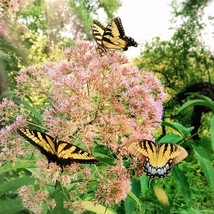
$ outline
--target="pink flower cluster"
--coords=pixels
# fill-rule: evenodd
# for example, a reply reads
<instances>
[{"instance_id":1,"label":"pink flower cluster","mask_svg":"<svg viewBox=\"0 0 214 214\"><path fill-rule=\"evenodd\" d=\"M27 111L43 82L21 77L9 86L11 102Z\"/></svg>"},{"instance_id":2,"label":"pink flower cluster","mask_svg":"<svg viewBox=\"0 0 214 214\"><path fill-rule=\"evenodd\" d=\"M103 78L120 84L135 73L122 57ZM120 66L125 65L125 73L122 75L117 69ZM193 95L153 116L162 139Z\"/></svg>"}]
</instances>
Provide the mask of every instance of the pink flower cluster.
<instances>
[{"instance_id":1,"label":"pink flower cluster","mask_svg":"<svg viewBox=\"0 0 214 214\"><path fill-rule=\"evenodd\" d=\"M65 60L58 62L53 62L43 63L40 67L30 66L21 70L17 78L18 86L18 90L17 95L23 99L28 95L34 103L34 108L44 105L40 110L43 117L43 124L49 134L61 140L79 144L83 145L87 151L91 151L95 147L97 142L112 152L116 157L114 166L105 165L100 168L99 172L92 167L93 173L87 167L82 171L86 178L93 177L96 173L96 184L97 190L94 196L95 203L101 203L110 205L119 203L125 199L131 188L130 181L130 174L124 166L122 162L123 156L127 156L127 146L134 141L141 139L153 139L152 135L160 125L163 109L162 105L165 99L165 95L160 81L148 72L140 71L135 67L129 65L127 58L120 54L116 53L107 53L102 56L98 55L92 45L83 41L79 41L76 45L65 52ZM44 163L40 162L41 173L48 175L52 182L59 180L59 166L58 168L49 164L49 168L44 167ZM80 171L77 165L71 165L71 169L69 174L61 179L62 183L65 185L77 179ZM89 186L83 183L79 186L77 181L77 187L81 188L81 193L86 193ZM98 153L94 153L98 160L103 155ZM82 180L87 184L91 183L89 179Z\"/></svg>"},{"instance_id":2,"label":"pink flower cluster","mask_svg":"<svg viewBox=\"0 0 214 214\"><path fill-rule=\"evenodd\" d=\"M103 56L98 56L92 46L85 42L79 42L76 47L72 47L65 52L67 60L55 63L43 63L39 68L31 67L21 70L17 79L19 87L23 89L19 95L25 96L31 93L34 100L47 100L51 101L51 105L44 110L44 124L51 135L57 136L64 139L77 131L82 134L77 136L78 140L87 145L93 145L94 139L99 139L107 146L111 147L115 152L118 142L123 143L132 142L139 139L151 139L154 132L160 125L163 109L162 104L165 99L165 95L160 81L148 72L140 71L135 67L126 65L127 60L123 55L115 53L108 53ZM129 139L125 136L129 135Z\"/></svg>"},{"instance_id":3,"label":"pink flower cluster","mask_svg":"<svg viewBox=\"0 0 214 214\"><path fill-rule=\"evenodd\" d=\"M101 181L98 189L95 196L96 200L95 199L95 204L101 203L102 204L111 205L118 204L127 197L127 194L131 191L130 175L126 169L122 164L118 162L118 165L114 166L108 166L106 170L106 171L103 172Z\"/></svg>"},{"instance_id":4,"label":"pink flower cluster","mask_svg":"<svg viewBox=\"0 0 214 214\"><path fill-rule=\"evenodd\" d=\"M38 214L42 213L43 204L45 203L48 204L49 208L53 210L56 205L56 202L52 199L48 199L48 193L43 190L36 190L35 191L34 186L30 185L26 186L24 186L20 188L19 193L22 199L23 206L33 213Z\"/></svg>"},{"instance_id":5,"label":"pink flower cluster","mask_svg":"<svg viewBox=\"0 0 214 214\"><path fill-rule=\"evenodd\" d=\"M14 135L11 135L11 131L15 130L19 127L24 125L22 124L26 124L25 116L22 114L18 114L21 107L17 105L12 101L6 98L5 98L1 101L0 106L0 124L2 128L0 130L0 166L4 165L5 163L10 161L15 162L17 161L17 157L21 157L25 156L25 150L23 150L23 144L20 139L14 138ZM10 124L12 120L15 123Z\"/></svg>"}]
</instances>

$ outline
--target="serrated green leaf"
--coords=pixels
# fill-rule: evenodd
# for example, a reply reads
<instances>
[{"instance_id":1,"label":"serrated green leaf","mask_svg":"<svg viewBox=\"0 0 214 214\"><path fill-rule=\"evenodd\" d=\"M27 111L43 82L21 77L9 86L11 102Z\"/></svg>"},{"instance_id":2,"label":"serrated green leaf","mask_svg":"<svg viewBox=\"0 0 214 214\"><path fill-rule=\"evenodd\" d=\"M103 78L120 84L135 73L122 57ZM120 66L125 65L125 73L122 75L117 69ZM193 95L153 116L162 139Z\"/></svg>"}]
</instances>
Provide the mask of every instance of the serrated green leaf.
<instances>
[{"instance_id":1,"label":"serrated green leaf","mask_svg":"<svg viewBox=\"0 0 214 214\"><path fill-rule=\"evenodd\" d=\"M213 180L214 173L214 169L212 163L212 161L211 161L209 156L207 155L205 151L202 147L198 147L194 145L193 146L194 151L197 156L197 160L199 161L199 165L200 164L203 171L208 181L210 187L214 192L214 178Z\"/></svg>"},{"instance_id":2,"label":"serrated green leaf","mask_svg":"<svg viewBox=\"0 0 214 214\"><path fill-rule=\"evenodd\" d=\"M96 156L100 163L104 163L109 165L113 165L115 160L115 158L111 155L114 154L110 151L111 150L101 145L96 145L93 150L93 154Z\"/></svg>"},{"instance_id":3,"label":"serrated green leaf","mask_svg":"<svg viewBox=\"0 0 214 214\"><path fill-rule=\"evenodd\" d=\"M131 213L129 214L133 213L134 210L136 206L135 202L129 197L127 197L124 202L124 207L125 213Z\"/></svg>"},{"instance_id":4,"label":"serrated green leaf","mask_svg":"<svg viewBox=\"0 0 214 214\"><path fill-rule=\"evenodd\" d=\"M189 184L186 177L182 171L176 166L175 166L172 172L172 173L174 177L176 182L180 188L182 193L182 195L184 198L185 203L186 203L189 208L191 207L191 192Z\"/></svg>"}]
</instances>

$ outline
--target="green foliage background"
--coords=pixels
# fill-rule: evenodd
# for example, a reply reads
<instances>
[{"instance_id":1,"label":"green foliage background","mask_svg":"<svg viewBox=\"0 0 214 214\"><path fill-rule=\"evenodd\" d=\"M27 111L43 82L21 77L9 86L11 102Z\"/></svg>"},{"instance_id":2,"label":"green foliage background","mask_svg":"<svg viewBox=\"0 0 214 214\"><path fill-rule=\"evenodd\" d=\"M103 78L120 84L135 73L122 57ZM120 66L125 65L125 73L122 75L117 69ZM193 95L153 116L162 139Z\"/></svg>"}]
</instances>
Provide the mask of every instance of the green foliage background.
<instances>
[{"instance_id":1,"label":"green foliage background","mask_svg":"<svg viewBox=\"0 0 214 214\"><path fill-rule=\"evenodd\" d=\"M214 91L214 87L210 87L210 93L204 93L200 91L188 91L187 89L200 83L208 83L213 84L214 72L214 56L202 43L200 35L204 25L201 12L211 1L198 1L186 0L181 3L181 7L177 7L178 1L172 1L172 9L174 13L174 22L179 16L183 21L169 41L162 41L157 37L150 43L145 44L140 57L134 60L134 64L141 69L151 71L160 78L169 97L165 107L165 113L163 123L163 132L156 136L159 142L181 142L190 155L179 166L174 168L172 173L163 180L153 180L150 187L147 186L148 178L144 175L132 178L132 190L124 202L109 209L101 205L95 206L89 201L84 202L87 213L183 213L199 213L213 213L214 207L214 179L213 157L214 145ZM67 9L70 17L59 17L59 11L51 12L43 0L30 2L25 10L16 12L14 19L7 14L7 4L4 8L5 13L0 22L1 26L6 26L6 33L13 36L0 36L0 100L4 97L13 97L19 102L14 96L16 85L15 77L18 71L25 66L39 64L45 61L56 61L60 59L63 51L74 43L77 38L92 40L91 31L91 22L98 9L103 9L109 19L113 17L115 12L122 3L118 1L70 0ZM35 162L20 160L20 163L9 163L0 167L0 202L1 206L0 213L29 213L22 208L21 200L17 195L17 190L24 185L33 184L34 180L27 169L36 167ZM39 113L45 103L33 103L30 96L28 100L24 103L25 109L29 111L33 122L40 123L42 119ZM195 106L205 106L202 116L199 129L192 135L193 126L192 121ZM65 31L65 27L68 22L73 26L67 37L63 37L61 33ZM61 187L57 186L55 193L58 197L58 204L62 203L59 196L62 192ZM108 156L108 151L103 151L104 163L113 162L104 158ZM164 193L168 198L168 202L159 200L164 197ZM181 92L185 94L184 99L180 99ZM157 188L162 189L162 193L155 191ZM60 212L60 204L57 209L54 213ZM99 152L100 148L96 147L95 151ZM188 92L198 92L190 95ZM44 213L51 213L45 209ZM194 138L196 134L198 138Z\"/></svg>"}]
</instances>

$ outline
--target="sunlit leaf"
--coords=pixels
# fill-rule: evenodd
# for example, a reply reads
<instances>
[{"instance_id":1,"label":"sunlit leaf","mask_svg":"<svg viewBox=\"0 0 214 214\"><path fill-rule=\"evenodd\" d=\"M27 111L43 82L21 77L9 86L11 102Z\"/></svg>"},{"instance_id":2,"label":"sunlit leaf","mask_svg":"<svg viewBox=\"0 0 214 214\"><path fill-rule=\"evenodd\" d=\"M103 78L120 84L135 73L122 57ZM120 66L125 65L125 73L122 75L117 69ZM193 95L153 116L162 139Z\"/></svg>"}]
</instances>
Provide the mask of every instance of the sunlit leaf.
<instances>
[{"instance_id":1,"label":"sunlit leaf","mask_svg":"<svg viewBox=\"0 0 214 214\"><path fill-rule=\"evenodd\" d=\"M170 213L169 204L169 200L167 195L163 188L157 185L154 185L153 189L154 189L155 194L159 202L162 204L163 208L163 213L166 214Z\"/></svg>"},{"instance_id":2,"label":"sunlit leaf","mask_svg":"<svg viewBox=\"0 0 214 214\"><path fill-rule=\"evenodd\" d=\"M99 205L94 205L94 203L90 201L81 201L84 206L84 208L88 211L95 212L93 213L100 214L116 214L116 212L110 208L108 208L102 205L98 204Z\"/></svg>"}]
</instances>

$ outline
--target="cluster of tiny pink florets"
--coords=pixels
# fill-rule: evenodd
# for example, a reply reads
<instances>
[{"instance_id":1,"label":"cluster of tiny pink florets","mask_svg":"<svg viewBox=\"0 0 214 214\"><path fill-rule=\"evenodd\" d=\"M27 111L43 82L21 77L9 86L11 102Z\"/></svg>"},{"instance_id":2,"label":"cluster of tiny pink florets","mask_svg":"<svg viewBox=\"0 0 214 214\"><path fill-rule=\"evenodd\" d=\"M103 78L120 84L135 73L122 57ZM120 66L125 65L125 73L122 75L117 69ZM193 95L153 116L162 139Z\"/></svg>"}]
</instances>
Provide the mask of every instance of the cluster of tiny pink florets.
<instances>
[{"instance_id":1,"label":"cluster of tiny pink florets","mask_svg":"<svg viewBox=\"0 0 214 214\"><path fill-rule=\"evenodd\" d=\"M115 53L107 53L102 56L98 55L93 47L88 42L78 42L77 45L69 49L65 53L65 60L60 62L55 62L43 63L40 67L30 66L20 71L17 80L19 90L16 94L23 99L30 95L32 100L37 104L46 103L43 112L43 125L49 134L62 140L69 142L72 136L72 141L80 142L90 150L95 146L98 141L104 146L111 150L116 155L115 166L108 166L99 171L100 177L97 178L97 189L94 200L96 203L111 204L119 203L125 199L131 188L130 181L131 176L120 160L127 154L127 145L134 141L141 139L153 139L152 135L160 125L163 109L162 105L165 98L162 85L158 79L148 72L140 71L135 67L128 65L128 60L123 55ZM46 174L54 182L59 179L60 174L53 174L57 169L50 165L46 172L46 167L41 166L41 173ZM61 179L65 185L72 181L77 174L70 175ZM84 173L87 176L92 176L90 171L87 167ZM7 133L5 130L1 130L0 137ZM0 106L0 108L4 108L4 101ZM82 191L85 191L86 185L81 184L85 187ZM21 192L24 196L24 187ZM73 172L78 169L71 168ZM74 136L74 132L79 134ZM18 124L23 124L23 121Z\"/></svg>"},{"instance_id":2,"label":"cluster of tiny pink florets","mask_svg":"<svg viewBox=\"0 0 214 214\"><path fill-rule=\"evenodd\" d=\"M154 132L160 125L163 110L162 106L165 96L160 81L148 72L140 71L135 67L126 65L127 60L122 54L110 53L100 57L88 43L82 41L76 45L78 46L68 49L65 54L68 60L55 63L44 63L38 68L32 66L21 70L17 80L20 88L26 85L27 90L22 90L21 95L24 96L28 94L30 89L34 97L43 96L51 100L52 105L45 109L44 114L44 124L48 129L50 134L61 138L65 138L70 135L78 129L80 133L82 143L88 143L92 145L95 139L99 138L106 145L112 147L119 142L127 143L127 139L123 139L128 133L130 142L141 139L151 139Z\"/></svg>"}]
</instances>

